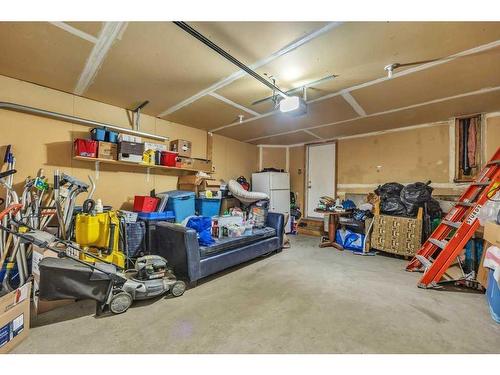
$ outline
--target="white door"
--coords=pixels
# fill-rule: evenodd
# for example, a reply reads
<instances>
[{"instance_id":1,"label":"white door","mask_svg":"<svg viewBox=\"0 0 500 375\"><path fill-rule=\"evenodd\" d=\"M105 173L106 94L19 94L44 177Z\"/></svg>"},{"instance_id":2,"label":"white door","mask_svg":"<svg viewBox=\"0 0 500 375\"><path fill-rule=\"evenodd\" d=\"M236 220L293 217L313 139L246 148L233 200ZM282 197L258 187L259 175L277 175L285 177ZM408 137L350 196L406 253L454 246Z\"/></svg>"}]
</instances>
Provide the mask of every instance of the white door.
<instances>
[{"instance_id":1,"label":"white door","mask_svg":"<svg viewBox=\"0 0 500 375\"><path fill-rule=\"evenodd\" d=\"M307 217L314 218L323 218L323 215L315 212L314 211L317 206L321 196L329 196L335 199L335 143L328 143L326 144L308 145L307 150L306 190L306 207Z\"/></svg>"}]
</instances>

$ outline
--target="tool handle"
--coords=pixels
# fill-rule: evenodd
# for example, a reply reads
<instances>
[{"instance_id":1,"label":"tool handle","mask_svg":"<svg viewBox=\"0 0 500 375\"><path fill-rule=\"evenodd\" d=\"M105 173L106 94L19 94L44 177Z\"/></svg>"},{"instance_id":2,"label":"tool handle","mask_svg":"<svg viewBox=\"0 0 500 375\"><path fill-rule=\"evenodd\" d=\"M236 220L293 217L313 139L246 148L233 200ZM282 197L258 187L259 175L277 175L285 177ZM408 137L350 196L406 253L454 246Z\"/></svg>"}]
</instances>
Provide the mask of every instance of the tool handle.
<instances>
[{"instance_id":1,"label":"tool handle","mask_svg":"<svg viewBox=\"0 0 500 375\"><path fill-rule=\"evenodd\" d=\"M18 171L14 169L10 169L12 170L8 170L4 172L1 172L0 174L0 178L2 178L7 177L16 173Z\"/></svg>"},{"instance_id":2,"label":"tool handle","mask_svg":"<svg viewBox=\"0 0 500 375\"><path fill-rule=\"evenodd\" d=\"M7 145L6 147L6 151L4 157L4 163L8 163L10 160L11 149L11 145Z\"/></svg>"}]
</instances>

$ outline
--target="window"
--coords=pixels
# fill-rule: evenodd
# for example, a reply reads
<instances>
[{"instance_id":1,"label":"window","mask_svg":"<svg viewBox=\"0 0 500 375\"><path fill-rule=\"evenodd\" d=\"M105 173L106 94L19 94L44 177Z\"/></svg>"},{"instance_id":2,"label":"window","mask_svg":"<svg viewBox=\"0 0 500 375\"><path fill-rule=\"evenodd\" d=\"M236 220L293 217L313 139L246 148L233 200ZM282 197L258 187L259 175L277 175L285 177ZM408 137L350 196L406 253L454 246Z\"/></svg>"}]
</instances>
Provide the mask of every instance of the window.
<instances>
[{"instance_id":1,"label":"window","mask_svg":"<svg viewBox=\"0 0 500 375\"><path fill-rule=\"evenodd\" d=\"M468 182L473 181L480 170L482 164L481 153L481 115L456 118L455 125L455 182Z\"/></svg>"}]
</instances>

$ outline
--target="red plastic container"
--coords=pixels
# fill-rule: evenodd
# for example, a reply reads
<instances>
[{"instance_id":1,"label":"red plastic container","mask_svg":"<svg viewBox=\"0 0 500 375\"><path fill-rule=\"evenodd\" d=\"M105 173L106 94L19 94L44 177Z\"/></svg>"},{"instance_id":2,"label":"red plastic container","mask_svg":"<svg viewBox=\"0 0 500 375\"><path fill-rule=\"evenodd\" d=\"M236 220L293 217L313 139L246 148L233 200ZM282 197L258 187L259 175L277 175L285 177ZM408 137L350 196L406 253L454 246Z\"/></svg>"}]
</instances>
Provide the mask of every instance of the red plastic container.
<instances>
[{"instance_id":1,"label":"red plastic container","mask_svg":"<svg viewBox=\"0 0 500 375\"><path fill-rule=\"evenodd\" d=\"M152 197L148 196L135 196L134 198L134 202L133 211L138 212L153 212L155 211L160 200L157 198Z\"/></svg>"},{"instance_id":2,"label":"red plastic container","mask_svg":"<svg viewBox=\"0 0 500 375\"><path fill-rule=\"evenodd\" d=\"M176 152L166 151L162 151L161 153L161 157L160 161L161 165L166 166L175 167L176 165L176 160L178 153Z\"/></svg>"},{"instance_id":3,"label":"red plastic container","mask_svg":"<svg viewBox=\"0 0 500 375\"><path fill-rule=\"evenodd\" d=\"M97 154L98 142L93 140L83 139L75 139L74 144L75 155L78 156L82 156L86 157L95 158L97 157Z\"/></svg>"}]
</instances>

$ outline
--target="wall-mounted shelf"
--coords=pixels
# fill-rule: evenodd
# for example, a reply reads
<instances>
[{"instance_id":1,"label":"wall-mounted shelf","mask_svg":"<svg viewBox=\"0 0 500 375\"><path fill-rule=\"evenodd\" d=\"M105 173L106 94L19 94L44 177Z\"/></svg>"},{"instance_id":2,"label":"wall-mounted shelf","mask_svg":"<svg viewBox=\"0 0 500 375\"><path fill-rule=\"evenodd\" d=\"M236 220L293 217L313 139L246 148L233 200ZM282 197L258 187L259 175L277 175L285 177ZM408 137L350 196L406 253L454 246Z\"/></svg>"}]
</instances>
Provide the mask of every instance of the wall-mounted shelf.
<instances>
[{"instance_id":1,"label":"wall-mounted shelf","mask_svg":"<svg viewBox=\"0 0 500 375\"><path fill-rule=\"evenodd\" d=\"M153 165L137 163L123 161L106 159L98 158L94 158L79 156L73 156L74 161L75 160L95 163L97 162L106 164L123 165L135 167L139 167L149 169L157 169L179 171L184 171L196 173L201 170L189 168L177 167L173 167L158 165ZM207 170L202 172L208 172Z\"/></svg>"}]
</instances>

